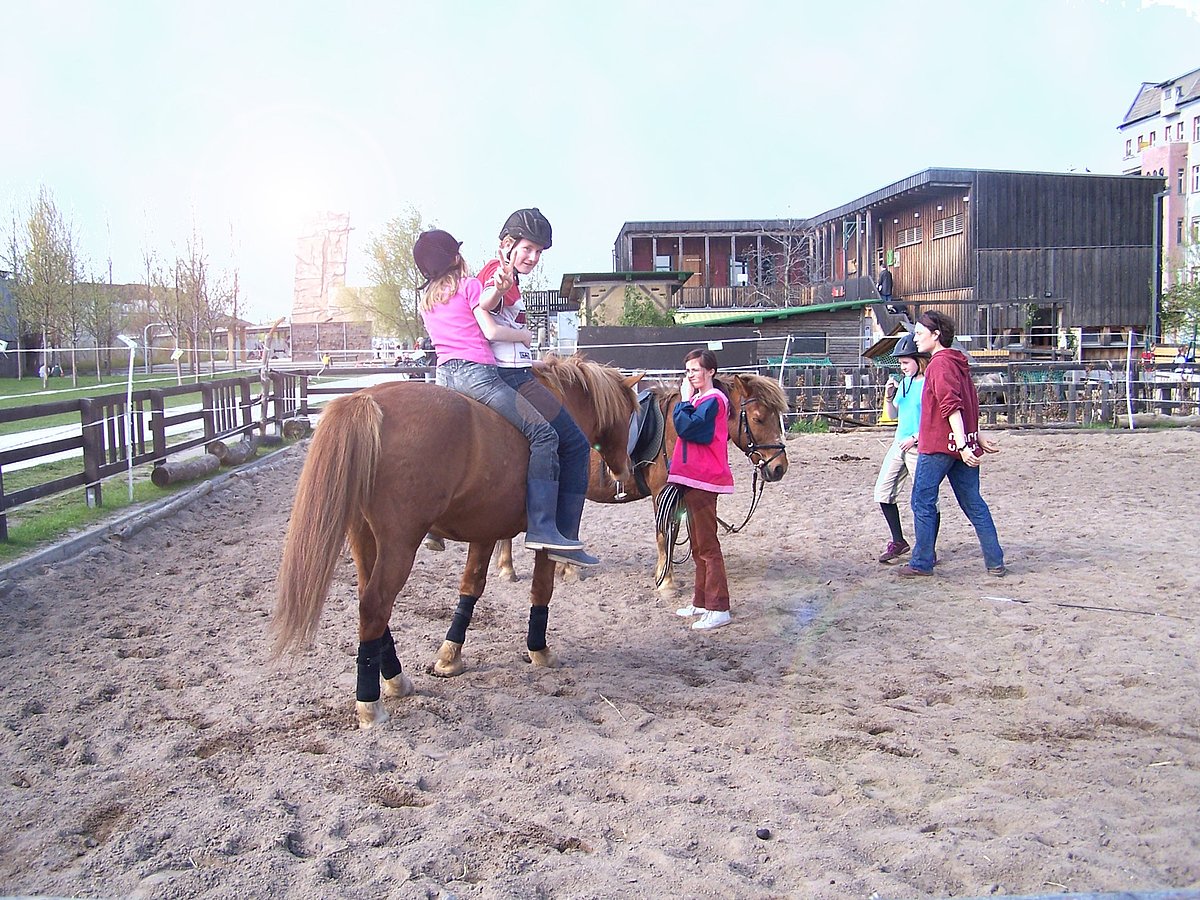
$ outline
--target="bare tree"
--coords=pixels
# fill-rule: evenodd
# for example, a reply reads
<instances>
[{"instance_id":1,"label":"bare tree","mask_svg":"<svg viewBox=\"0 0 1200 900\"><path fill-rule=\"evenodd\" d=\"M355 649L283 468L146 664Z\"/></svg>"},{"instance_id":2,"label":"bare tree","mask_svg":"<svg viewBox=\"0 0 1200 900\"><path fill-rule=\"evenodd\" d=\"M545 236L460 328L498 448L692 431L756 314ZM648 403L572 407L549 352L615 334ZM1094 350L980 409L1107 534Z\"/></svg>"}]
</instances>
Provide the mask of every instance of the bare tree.
<instances>
[{"instance_id":1,"label":"bare tree","mask_svg":"<svg viewBox=\"0 0 1200 900\"><path fill-rule=\"evenodd\" d=\"M755 246L746 253L743 260L747 269L747 287L751 296L751 303L762 306L787 307L802 305L811 302L815 283L823 279L816 247L816 229L804 227L800 221L786 220L781 227L761 229L756 238Z\"/></svg>"}]
</instances>

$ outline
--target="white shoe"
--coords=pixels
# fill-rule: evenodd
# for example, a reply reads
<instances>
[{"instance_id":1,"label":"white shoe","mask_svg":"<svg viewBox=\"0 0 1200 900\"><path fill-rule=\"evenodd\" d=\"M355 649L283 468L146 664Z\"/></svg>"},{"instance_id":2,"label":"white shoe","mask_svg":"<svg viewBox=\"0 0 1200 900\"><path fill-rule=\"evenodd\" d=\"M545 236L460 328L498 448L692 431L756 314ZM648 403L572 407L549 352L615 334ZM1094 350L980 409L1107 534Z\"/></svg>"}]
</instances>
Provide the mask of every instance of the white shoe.
<instances>
[{"instance_id":1,"label":"white shoe","mask_svg":"<svg viewBox=\"0 0 1200 900\"><path fill-rule=\"evenodd\" d=\"M730 624L732 620L730 613L727 611L707 611L701 618L692 624L691 628L694 630L708 630L715 629Z\"/></svg>"},{"instance_id":2,"label":"white shoe","mask_svg":"<svg viewBox=\"0 0 1200 900\"><path fill-rule=\"evenodd\" d=\"M703 615L707 612L705 609L689 605L676 610L676 615L682 617L687 618L699 615Z\"/></svg>"}]
</instances>

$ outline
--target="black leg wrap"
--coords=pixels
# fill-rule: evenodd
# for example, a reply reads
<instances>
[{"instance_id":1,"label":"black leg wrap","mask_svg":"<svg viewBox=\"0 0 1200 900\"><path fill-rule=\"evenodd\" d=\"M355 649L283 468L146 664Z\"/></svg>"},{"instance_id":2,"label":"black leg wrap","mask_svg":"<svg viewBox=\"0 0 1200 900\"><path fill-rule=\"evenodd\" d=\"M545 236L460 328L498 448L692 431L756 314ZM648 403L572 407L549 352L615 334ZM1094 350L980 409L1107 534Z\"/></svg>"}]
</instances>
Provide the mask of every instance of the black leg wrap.
<instances>
[{"instance_id":1,"label":"black leg wrap","mask_svg":"<svg viewBox=\"0 0 1200 900\"><path fill-rule=\"evenodd\" d=\"M357 677L356 700L362 702L374 702L380 699L380 662L381 654L389 638L385 635L370 641L360 642L357 660Z\"/></svg>"},{"instance_id":2,"label":"black leg wrap","mask_svg":"<svg viewBox=\"0 0 1200 900\"><path fill-rule=\"evenodd\" d=\"M460 594L458 605L456 609L449 629L446 636L446 640L459 644L465 643L466 632L471 622L475 605L479 598L473 596Z\"/></svg>"},{"instance_id":3,"label":"black leg wrap","mask_svg":"<svg viewBox=\"0 0 1200 900\"><path fill-rule=\"evenodd\" d=\"M540 651L546 649L546 633L548 618L548 606L531 606L527 638L527 648L531 651Z\"/></svg>"},{"instance_id":4,"label":"black leg wrap","mask_svg":"<svg viewBox=\"0 0 1200 900\"><path fill-rule=\"evenodd\" d=\"M401 673L402 669L395 648L394 640L389 628L385 631L383 638L386 642L382 649L380 660L380 673L384 679L392 679Z\"/></svg>"}]
</instances>

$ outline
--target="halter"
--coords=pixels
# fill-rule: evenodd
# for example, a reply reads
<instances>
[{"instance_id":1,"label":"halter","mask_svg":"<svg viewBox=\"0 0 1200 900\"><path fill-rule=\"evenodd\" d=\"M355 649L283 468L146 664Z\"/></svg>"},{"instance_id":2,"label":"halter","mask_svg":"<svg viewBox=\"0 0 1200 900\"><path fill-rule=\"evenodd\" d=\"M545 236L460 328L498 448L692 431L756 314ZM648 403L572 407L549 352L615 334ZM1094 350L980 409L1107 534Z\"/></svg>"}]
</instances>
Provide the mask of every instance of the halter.
<instances>
[{"instance_id":1,"label":"halter","mask_svg":"<svg viewBox=\"0 0 1200 900\"><path fill-rule=\"evenodd\" d=\"M764 443L759 443L755 441L748 418L746 408L750 403L761 402L760 398L754 397L747 397L741 401L739 410L738 443L740 448L742 435L746 434L747 440L743 452L756 468L756 475L758 469L764 468L785 452L786 448L782 442ZM764 458L764 450L775 450L772 455Z\"/></svg>"},{"instance_id":2,"label":"halter","mask_svg":"<svg viewBox=\"0 0 1200 900\"><path fill-rule=\"evenodd\" d=\"M740 525L733 526L718 517L718 523L726 534L737 533L746 527L756 510L766 483L765 475L760 481L760 475L770 463L786 452L786 447L782 442L758 443L755 439L749 422L746 408L750 403L761 402L759 397L745 397L739 405L738 445L754 466L751 489L751 502L745 518ZM744 448L741 443L743 433L747 437ZM765 456L763 451L776 451L769 456Z\"/></svg>"}]
</instances>

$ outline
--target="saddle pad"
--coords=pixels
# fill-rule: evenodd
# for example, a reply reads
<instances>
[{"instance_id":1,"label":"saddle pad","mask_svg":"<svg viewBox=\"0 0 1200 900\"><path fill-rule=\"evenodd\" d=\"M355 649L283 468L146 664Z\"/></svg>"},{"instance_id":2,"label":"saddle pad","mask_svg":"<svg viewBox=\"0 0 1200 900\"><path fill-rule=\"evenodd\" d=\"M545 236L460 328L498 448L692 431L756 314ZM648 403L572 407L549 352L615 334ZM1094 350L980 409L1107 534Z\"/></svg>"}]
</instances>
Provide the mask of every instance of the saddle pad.
<instances>
[{"instance_id":1,"label":"saddle pad","mask_svg":"<svg viewBox=\"0 0 1200 900\"><path fill-rule=\"evenodd\" d=\"M661 451L664 434L664 418L654 392L647 390L639 394L639 409L631 430L629 446L629 453L635 468L652 462Z\"/></svg>"}]
</instances>

